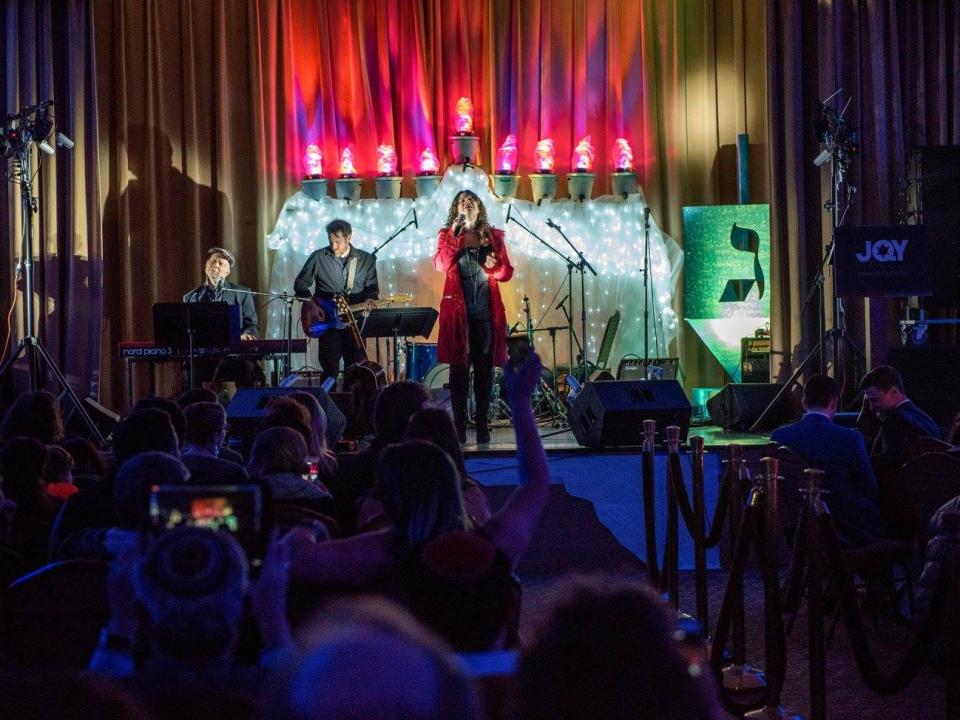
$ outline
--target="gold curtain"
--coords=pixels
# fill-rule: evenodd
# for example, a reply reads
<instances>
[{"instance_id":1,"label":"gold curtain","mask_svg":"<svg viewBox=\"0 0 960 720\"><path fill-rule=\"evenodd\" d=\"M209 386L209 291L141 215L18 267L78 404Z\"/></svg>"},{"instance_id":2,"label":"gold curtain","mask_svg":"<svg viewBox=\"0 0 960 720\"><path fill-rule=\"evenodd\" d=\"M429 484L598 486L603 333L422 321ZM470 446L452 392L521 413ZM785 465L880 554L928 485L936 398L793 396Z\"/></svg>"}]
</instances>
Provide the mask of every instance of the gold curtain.
<instances>
[{"instance_id":1,"label":"gold curtain","mask_svg":"<svg viewBox=\"0 0 960 720\"><path fill-rule=\"evenodd\" d=\"M151 337L151 304L174 300L200 282L205 249L221 244L239 255L234 279L256 289L267 287L271 259L263 243L285 198L297 189L299 168L289 166L300 150L287 142L298 135L286 104L293 39L304 32L302 17L323 17L323 3L300 0L130 0L120 3L97 0L94 5L96 75L100 145L87 159L98 165L103 209L104 312L101 352L104 403L119 408L123 403L122 367L115 353L119 340ZM607 47L642 53L642 74L623 80L643 88L642 120L646 142L641 181L658 223L681 243L681 209L683 205L735 202L733 149L738 131L751 133L752 201L768 201L764 3L760 0L716 0L710 3L682 3L653 0L607 0L602 6L603 28L621 40ZM454 40L459 29L473 56L482 56L486 46L466 31L479 25L481 37L501 36L508 18L531 13L561 41L545 44L553 60L591 40L578 24L587 11L588 3L493 1L480 13L455 13L440 2L406 2L425 36L412 39L410 47L423 71L424 93L437 95L458 51ZM397 3L380 0L345 4L356 13L333 26L307 27L319 49L313 74L329 72L341 49L357 48L364 25L360 16L389 18ZM696 384L719 384L723 372L690 332L684 332L681 349L688 376ZM475 99L494 117L495 73L486 72L485 100ZM359 65L350 80L362 99L371 70ZM160 392L174 392L177 374L170 368ZM404 108L399 101L390 108L392 125L400 125ZM445 118L434 115L435 137L445 137ZM585 109L553 107L550 112L574 115ZM370 119L385 128L386 117ZM434 101L430 111L447 111Z\"/></svg>"}]
</instances>

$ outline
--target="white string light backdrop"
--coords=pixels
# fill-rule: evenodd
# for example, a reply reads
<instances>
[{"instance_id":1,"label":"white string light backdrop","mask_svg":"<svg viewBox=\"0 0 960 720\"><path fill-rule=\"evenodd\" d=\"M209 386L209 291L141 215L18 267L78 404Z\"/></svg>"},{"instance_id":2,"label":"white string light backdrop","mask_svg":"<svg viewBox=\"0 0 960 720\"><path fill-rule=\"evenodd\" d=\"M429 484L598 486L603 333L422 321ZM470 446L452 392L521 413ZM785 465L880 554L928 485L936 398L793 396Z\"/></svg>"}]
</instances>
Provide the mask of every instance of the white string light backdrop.
<instances>
[{"instance_id":1,"label":"white string light backdrop","mask_svg":"<svg viewBox=\"0 0 960 720\"><path fill-rule=\"evenodd\" d=\"M351 203L326 196L317 201L300 190L287 199L266 245L275 252L270 292L292 292L293 281L309 254L327 244L325 224L338 217L353 225L352 245L369 252L384 242L416 208L420 228L410 227L379 252L377 265L381 297L396 292L414 294L413 305L439 307L444 275L434 269L432 261L439 229L445 225L452 199L462 188L474 191L485 204L490 224L506 231L506 244L515 273L511 282L500 285L509 324L524 323L523 296L529 297L534 327L566 326L566 317L556 306L568 293L566 263L513 221L504 224L510 203L514 206L511 214L561 253L577 260L563 238L545 223L551 218L591 263L599 275L586 274L587 336L587 360L595 361L605 325L612 314L619 309L622 318L609 360L614 368L622 355L643 355L643 210L646 205L643 193L621 197L606 196L582 202L567 200L535 202L497 198L490 189L488 176L477 168L450 166L432 196L393 200L366 199ZM678 331L679 321L671 306L683 256L678 244L658 228L652 216L650 220L651 292L649 340L650 356L665 356ZM267 337L278 338L284 334L284 306L276 301L267 305ZM553 351L549 332L535 333L536 350L549 366ZM580 275L574 270L573 297L574 332L580 336ZM566 330L556 333L557 364L568 365L568 340ZM294 320L294 337L302 337L298 313Z\"/></svg>"}]
</instances>

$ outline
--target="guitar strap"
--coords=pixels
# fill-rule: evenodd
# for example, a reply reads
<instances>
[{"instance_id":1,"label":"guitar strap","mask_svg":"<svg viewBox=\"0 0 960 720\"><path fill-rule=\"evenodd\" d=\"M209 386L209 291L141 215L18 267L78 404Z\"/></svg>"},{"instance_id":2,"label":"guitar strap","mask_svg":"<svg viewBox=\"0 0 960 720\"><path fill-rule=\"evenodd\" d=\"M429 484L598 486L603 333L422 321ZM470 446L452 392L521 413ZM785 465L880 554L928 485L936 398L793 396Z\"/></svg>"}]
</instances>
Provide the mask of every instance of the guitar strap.
<instances>
[{"instance_id":1,"label":"guitar strap","mask_svg":"<svg viewBox=\"0 0 960 720\"><path fill-rule=\"evenodd\" d=\"M352 292L356 273L356 269L358 261L357 257L354 257L349 260L348 267L348 272L346 284L346 291L348 295Z\"/></svg>"}]
</instances>

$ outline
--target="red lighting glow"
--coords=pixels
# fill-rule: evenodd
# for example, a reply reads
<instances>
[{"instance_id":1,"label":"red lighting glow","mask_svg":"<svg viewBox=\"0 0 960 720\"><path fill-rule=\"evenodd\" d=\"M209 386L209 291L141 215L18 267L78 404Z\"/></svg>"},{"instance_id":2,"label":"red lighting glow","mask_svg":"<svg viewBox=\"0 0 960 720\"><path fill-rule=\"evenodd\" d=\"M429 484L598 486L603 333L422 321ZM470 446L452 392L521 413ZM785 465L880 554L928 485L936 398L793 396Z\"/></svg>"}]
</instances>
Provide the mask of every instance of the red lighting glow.
<instances>
[{"instance_id":1,"label":"red lighting glow","mask_svg":"<svg viewBox=\"0 0 960 720\"><path fill-rule=\"evenodd\" d=\"M621 137L616 139L613 150L613 163L617 172L632 172L634 168L633 165L633 154L632 149L629 143L626 139Z\"/></svg>"},{"instance_id":2,"label":"red lighting glow","mask_svg":"<svg viewBox=\"0 0 960 720\"><path fill-rule=\"evenodd\" d=\"M549 173L553 172L555 164L555 144L553 140L549 138L545 138L540 140L537 144L535 150L538 171L542 173Z\"/></svg>"},{"instance_id":3,"label":"red lighting glow","mask_svg":"<svg viewBox=\"0 0 960 720\"><path fill-rule=\"evenodd\" d=\"M571 164L574 172L591 172L595 155L595 152L592 143L591 136L587 135L580 140L574 149Z\"/></svg>"},{"instance_id":4,"label":"red lighting glow","mask_svg":"<svg viewBox=\"0 0 960 720\"><path fill-rule=\"evenodd\" d=\"M354 161L354 153L348 146L342 151L339 166L340 172L340 176L345 178L356 177L357 173Z\"/></svg>"},{"instance_id":5,"label":"red lighting glow","mask_svg":"<svg viewBox=\"0 0 960 720\"><path fill-rule=\"evenodd\" d=\"M462 97L457 101L455 110L456 114L455 126L457 135L471 135L474 129L473 120L474 107L472 101L466 97Z\"/></svg>"},{"instance_id":6,"label":"red lighting glow","mask_svg":"<svg viewBox=\"0 0 960 720\"><path fill-rule=\"evenodd\" d=\"M419 168L419 174L425 175L438 174L440 167L439 161L433 149L431 148L427 148L422 151Z\"/></svg>"},{"instance_id":7,"label":"red lighting glow","mask_svg":"<svg viewBox=\"0 0 960 720\"><path fill-rule=\"evenodd\" d=\"M306 176L309 178L320 178L323 172L322 165L323 157L319 145L312 144L307 146L303 159L303 164Z\"/></svg>"},{"instance_id":8,"label":"red lighting glow","mask_svg":"<svg viewBox=\"0 0 960 720\"><path fill-rule=\"evenodd\" d=\"M392 145L380 144L377 149L377 171L380 176L396 176L397 168L398 164L396 151Z\"/></svg>"},{"instance_id":9,"label":"red lighting glow","mask_svg":"<svg viewBox=\"0 0 960 720\"><path fill-rule=\"evenodd\" d=\"M517 169L518 161L517 137L511 134L506 137L504 142L498 150L496 156L496 165L498 172L505 173L512 173Z\"/></svg>"}]
</instances>

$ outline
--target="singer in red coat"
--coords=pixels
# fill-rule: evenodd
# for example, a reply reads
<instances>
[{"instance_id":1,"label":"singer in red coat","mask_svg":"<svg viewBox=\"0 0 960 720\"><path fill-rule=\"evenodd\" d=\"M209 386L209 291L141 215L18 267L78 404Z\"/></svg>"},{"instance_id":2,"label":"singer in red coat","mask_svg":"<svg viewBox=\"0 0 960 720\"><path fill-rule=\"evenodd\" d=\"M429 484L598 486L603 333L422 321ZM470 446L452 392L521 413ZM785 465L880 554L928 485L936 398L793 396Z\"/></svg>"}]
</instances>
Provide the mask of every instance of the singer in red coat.
<instances>
[{"instance_id":1,"label":"singer in red coat","mask_svg":"<svg viewBox=\"0 0 960 720\"><path fill-rule=\"evenodd\" d=\"M456 195L451 206L446 227L439 230L437 250L434 259L435 269L446 274L439 318L438 361L450 364L450 386L454 420L461 442L465 441L466 413L470 365L474 371L477 441L481 443L489 442L488 416L494 365L502 365L506 360L506 318L498 283L509 281L513 274L502 231L489 226L485 207L476 194L466 189Z\"/></svg>"}]
</instances>

